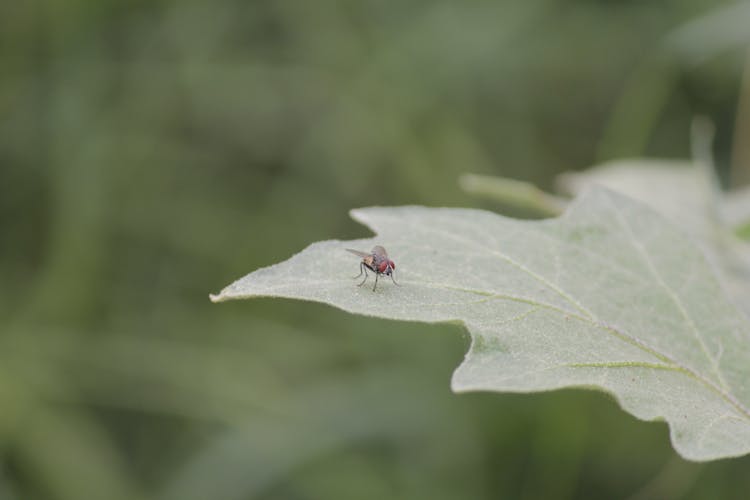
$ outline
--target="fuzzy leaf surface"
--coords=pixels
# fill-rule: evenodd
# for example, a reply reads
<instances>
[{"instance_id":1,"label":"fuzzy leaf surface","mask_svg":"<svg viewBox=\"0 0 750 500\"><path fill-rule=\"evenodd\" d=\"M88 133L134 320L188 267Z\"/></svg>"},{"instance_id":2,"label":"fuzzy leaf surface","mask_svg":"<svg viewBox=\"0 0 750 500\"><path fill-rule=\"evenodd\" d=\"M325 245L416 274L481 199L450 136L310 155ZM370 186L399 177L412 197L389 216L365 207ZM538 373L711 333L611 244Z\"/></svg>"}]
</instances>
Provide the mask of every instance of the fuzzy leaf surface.
<instances>
[{"instance_id":1,"label":"fuzzy leaf surface","mask_svg":"<svg viewBox=\"0 0 750 500\"><path fill-rule=\"evenodd\" d=\"M750 243L738 239L734 228L740 226L750 212L750 190L721 193L709 167L695 162L642 159L613 161L585 171L563 174L557 180L562 190L572 194L580 193L596 185L603 186L628 196L654 209L691 236L714 266L735 303L750 319Z\"/></svg>"},{"instance_id":2,"label":"fuzzy leaf surface","mask_svg":"<svg viewBox=\"0 0 750 500\"><path fill-rule=\"evenodd\" d=\"M351 211L354 218L371 228L378 237L352 241L322 241L314 244L284 262L250 273L211 298L216 301L264 296L294 298L325 303L353 313L399 320L463 323L471 334L471 348L453 376L452 386L455 391L496 391L533 392L569 387L595 388L612 394L624 409L642 420L666 420L673 445L683 457L697 461L750 454L750 323L729 300L712 269L690 237L645 206L600 187L577 198L561 217L539 221L519 221L481 210L418 207L370 208ZM372 292L372 276L365 286L357 287L358 260L344 249L368 250L375 245L384 245L397 265L398 287L382 275L376 292Z\"/></svg>"}]
</instances>

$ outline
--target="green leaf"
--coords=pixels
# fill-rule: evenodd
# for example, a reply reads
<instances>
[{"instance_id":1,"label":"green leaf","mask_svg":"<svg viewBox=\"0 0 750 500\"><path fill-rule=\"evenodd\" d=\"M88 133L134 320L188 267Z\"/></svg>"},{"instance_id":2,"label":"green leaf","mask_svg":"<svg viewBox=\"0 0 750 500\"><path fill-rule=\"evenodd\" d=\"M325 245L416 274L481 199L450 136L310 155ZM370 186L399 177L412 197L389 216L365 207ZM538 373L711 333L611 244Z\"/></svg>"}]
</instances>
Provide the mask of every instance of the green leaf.
<instances>
[{"instance_id":1,"label":"green leaf","mask_svg":"<svg viewBox=\"0 0 750 500\"><path fill-rule=\"evenodd\" d=\"M555 216L560 214L567 204L568 200L545 192L533 184L509 178L472 174L464 174L459 179L459 184L465 192L488 199L501 202L505 205L536 213L543 216Z\"/></svg>"},{"instance_id":2,"label":"green leaf","mask_svg":"<svg viewBox=\"0 0 750 500\"><path fill-rule=\"evenodd\" d=\"M649 206L692 235L702 240L710 240L714 238L719 224L717 209L717 201L720 195L714 184L711 171L707 165L681 160L659 160L638 158L634 159L611 161L583 171L566 173L557 177L556 182L562 191L572 195L576 195L595 185L605 186Z\"/></svg>"},{"instance_id":3,"label":"green leaf","mask_svg":"<svg viewBox=\"0 0 750 500\"><path fill-rule=\"evenodd\" d=\"M601 188L579 197L560 218L541 221L518 221L480 210L414 207L360 209L352 212L353 217L376 231L378 238L344 242L335 240L315 243L285 262L252 272L211 298L215 301L263 296L298 298L325 303L355 313L402 320L463 323L472 335L471 349L453 376L452 389L527 392L573 387L597 388L613 395L624 409L643 420L666 420L674 446L681 455L691 460L708 460L750 453L750 323L727 298L710 265L688 237L650 209L623 196ZM397 265L399 286L381 278L376 292L351 280L358 270L358 262L345 248L367 250L376 244L384 245Z\"/></svg>"},{"instance_id":4,"label":"green leaf","mask_svg":"<svg viewBox=\"0 0 750 500\"><path fill-rule=\"evenodd\" d=\"M673 160L632 159L614 161L580 172L563 174L556 180L562 190L571 194L578 194L595 185L607 187L645 204L658 212L691 236L712 263L735 303L750 317L750 244L741 240L736 228L750 211L750 190L722 193L711 169L705 163Z\"/></svg>"}]
</instances>

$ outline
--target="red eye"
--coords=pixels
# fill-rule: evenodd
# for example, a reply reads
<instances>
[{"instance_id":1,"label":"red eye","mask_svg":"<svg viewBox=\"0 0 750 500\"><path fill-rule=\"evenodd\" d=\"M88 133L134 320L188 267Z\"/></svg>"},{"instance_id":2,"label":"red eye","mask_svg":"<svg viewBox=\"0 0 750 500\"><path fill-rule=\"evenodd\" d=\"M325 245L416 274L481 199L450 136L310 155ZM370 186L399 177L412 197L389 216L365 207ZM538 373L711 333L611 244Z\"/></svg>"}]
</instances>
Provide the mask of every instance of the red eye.
<instances>
[{"instance_id":1,"label":"red eye","mask_svg":"<svg viewBox=\"0 0 750 500\"><path fill-rule=\"evenodd\" d=\"M393 261L389 261L389 262L391 269L395 270L396 266L394 262Z\"/></svg>"}]
</instances>

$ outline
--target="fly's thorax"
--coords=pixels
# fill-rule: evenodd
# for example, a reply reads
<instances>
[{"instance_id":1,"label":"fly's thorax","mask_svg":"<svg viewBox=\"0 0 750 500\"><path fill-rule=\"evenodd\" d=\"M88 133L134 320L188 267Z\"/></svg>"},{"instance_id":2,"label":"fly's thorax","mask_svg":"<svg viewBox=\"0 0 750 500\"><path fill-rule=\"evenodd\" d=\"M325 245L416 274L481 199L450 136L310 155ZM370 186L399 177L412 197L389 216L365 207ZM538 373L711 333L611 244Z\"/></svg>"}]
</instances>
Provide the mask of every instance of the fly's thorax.
<instances>
[{"instance_id":1,"label":"fly's thorax","mask_svg":"<svg viewBox=\"0 0 750 500\"><path fill-rule=\"evenodd\" d=\"M378 273L379 269L374 260L371 256L370 256L363 258L362 262L364 266L374 272Z\"/></svg>"}]
</instances>

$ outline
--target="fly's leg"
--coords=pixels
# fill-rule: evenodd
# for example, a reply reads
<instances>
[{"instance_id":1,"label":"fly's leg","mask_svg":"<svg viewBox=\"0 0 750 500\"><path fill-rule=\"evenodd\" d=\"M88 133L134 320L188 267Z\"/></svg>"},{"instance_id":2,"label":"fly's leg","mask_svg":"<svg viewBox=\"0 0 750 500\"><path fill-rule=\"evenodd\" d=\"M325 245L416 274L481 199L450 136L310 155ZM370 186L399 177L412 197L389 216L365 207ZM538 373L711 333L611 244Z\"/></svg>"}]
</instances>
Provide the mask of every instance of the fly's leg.
<instances>
[{"instance_id":1,"label":"fly's leg","mask_svg":"<svg viewBox=\"0 0 750 500\"><path fill-rule=\"evenodd\" d=\"M395 285L400 286L400 284L398 284L395 280L393 272L392 274L391 272L390 276L392 280Z\"/></svg>"},{"instance_id":2,"label":"fly's leg","mask_svg":"<svg viewBox=\"0 0 750 500\"><path fill-rule=\"evenodd\" d=\"M351 279L358 279L363 274L363 270L364 266L362 262L360 262L360 273L356 276Z\"/></svg>"},{"instance_id":3,"label":"fly's leg","mask_svg":"<svg viewBox=\"0 0 750 500\"><path fill-rule=\"evenodd\" d=\"M361 283L357 286L361 286L360 287L367 281L368 275L366 269L366 268L362 262L360 265L361 270L360 275L359 275L355 278L358 278L363 272L365 276Z\"/></svg>"},{"instance_id":4,"label":"fly's leg","mask_svg":"<svg viewBox=\"0 0 750 500\"><path fill-rule=\"evenodd\" d=\"M376 289L377 283L379 275L380 274L376 272L375 275L376 275L375 282L373 289L373 293Z\"/></svg>"}]
</instances>

